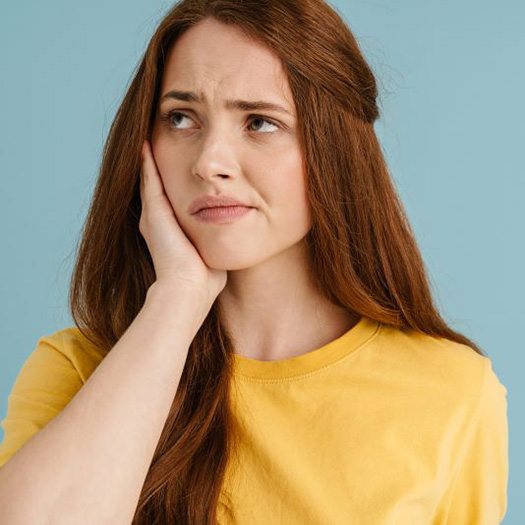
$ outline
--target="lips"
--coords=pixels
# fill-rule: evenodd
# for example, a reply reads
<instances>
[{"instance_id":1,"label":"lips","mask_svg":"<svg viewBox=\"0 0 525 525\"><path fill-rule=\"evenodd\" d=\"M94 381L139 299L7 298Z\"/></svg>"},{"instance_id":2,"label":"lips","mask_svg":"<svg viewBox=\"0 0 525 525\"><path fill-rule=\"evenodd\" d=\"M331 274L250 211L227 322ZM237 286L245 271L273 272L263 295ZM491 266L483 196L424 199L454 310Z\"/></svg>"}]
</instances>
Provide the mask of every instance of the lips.
<instances>
[{"instance_id":1,"label":"lips","mask_svg":"<svg viewBox=\"0 0 525 525\"><path fill-rule=\"evenodd\" d=\"M201 210L205 208L211 208L231 206L241 206L250 208L254 207L248 204L226 195L205 195L200 197L199 197L192 202L188 210L190 214L194 214Z\"/></svg>"},{"instance_id":2,"label":"lips","mask_svg":"<svg viewBox=\"0 0 525 525\"><path fill-rule=\"evenodd\" d=\"M215 207L205 208L193 215L201 222L219 224L229 224L237 220L250 214L254 208L239 206L228 206L224 207Z\"/></svg>"}]
</instances>

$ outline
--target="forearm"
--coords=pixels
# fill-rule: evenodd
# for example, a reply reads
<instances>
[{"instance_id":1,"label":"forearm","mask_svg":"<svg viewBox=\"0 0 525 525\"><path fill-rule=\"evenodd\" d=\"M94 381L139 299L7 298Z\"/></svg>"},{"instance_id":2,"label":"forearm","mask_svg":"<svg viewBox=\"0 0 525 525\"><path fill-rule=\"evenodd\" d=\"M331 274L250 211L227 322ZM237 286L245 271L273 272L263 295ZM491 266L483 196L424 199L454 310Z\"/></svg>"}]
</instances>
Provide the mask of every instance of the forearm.
<instances>
[{"instance_id":1,"label":"forearm","mask_svg":"<svg viewBox=\"0 0 525 525\"><path fill-rule=\"evenodd\" d=\"M64 409L11 458L0 471L0 522L14 524L58 523L127 524L131 522L144 481L181 377L189 346L198 326L195 314L180 297L176 305L164 294L151 294L143 308L121 338L97 367L86 383Z\"/></svg>"}]
</instances>

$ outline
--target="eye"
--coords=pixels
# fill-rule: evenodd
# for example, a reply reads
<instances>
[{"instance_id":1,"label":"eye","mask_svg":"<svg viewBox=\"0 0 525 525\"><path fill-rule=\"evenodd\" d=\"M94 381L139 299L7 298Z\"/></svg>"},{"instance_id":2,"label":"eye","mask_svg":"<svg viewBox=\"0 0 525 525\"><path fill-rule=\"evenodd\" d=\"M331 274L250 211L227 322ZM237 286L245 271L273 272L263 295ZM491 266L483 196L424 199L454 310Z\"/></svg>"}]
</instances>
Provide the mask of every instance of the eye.
<instances>
[{"instance_id":1,"label":"eye","mask_svg":"<svg viewBox=\"0 0 525 525\"><path fill-rule=\"evenodd\" d=\"M161 115L161 120L167 122L168 127L175 130L190 129L188 128L179 127L173 123L175 116L178 116L182 118L187 118L191 120L189 116L179 111L175 110L171 110ZM280 129L282 129L280 125L270 120L259 115L250 115L250 125L254 122L262 122L268 124L275 127L275 130L265 131L261 133L274 133Z\"/></svg>"},{"instance_id":2,"label":"eye","mask_svg":"<svg viewBox=\"0 0 525 525\"><path fill-rule=\"evenodd\" d=\"M183 128L179 128L173 125L172 120L175 115L178 115L184 118L189 118L188 116L180 112L172 110L165 113L161 116L161 120L167 122L169 127L176 129L185 129Z\"/></svg>"},{"instance_id":3,"label":"eye","mask_svg":"<svg viewBox=\"0 0 525 525\"><path fill-rule=\"evenodd\" d=\"M269 133L273 133L279 129L281 127L272 121L257 115L252 115L253 119L252 118L251 123L259 121L260 122L264 122L273 126L277 128L277 130L273 131L266 132Z\"/></svg>"}]
</instances>

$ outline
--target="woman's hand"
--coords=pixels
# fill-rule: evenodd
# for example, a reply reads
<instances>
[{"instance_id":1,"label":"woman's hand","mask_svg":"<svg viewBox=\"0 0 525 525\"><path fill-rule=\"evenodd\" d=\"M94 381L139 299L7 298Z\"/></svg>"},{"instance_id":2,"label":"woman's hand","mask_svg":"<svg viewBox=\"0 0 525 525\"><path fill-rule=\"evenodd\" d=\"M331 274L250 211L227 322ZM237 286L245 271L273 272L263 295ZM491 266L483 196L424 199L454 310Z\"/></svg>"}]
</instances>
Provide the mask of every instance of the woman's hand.
<instances>
[{"instance_id":1,"label":"woman's hand","mask_svg":"<svg viewBox=\"0 0 525 525\"><path fill-rule=\"evenodd\" d=\"M215 299L226 284L227 274L225 270L210 269L204 262L196 249L179 225L172 206L165 192L163 184L155 162L149 141L145 139L142 150L142 165L140 177L140 193L142 209L139 224L139 230L146 242L154 264L156 279L155 286L175 291L181 288L185 291L195 295L204 303L202 307L208 312Z\"/></svg>"}]
</instances>

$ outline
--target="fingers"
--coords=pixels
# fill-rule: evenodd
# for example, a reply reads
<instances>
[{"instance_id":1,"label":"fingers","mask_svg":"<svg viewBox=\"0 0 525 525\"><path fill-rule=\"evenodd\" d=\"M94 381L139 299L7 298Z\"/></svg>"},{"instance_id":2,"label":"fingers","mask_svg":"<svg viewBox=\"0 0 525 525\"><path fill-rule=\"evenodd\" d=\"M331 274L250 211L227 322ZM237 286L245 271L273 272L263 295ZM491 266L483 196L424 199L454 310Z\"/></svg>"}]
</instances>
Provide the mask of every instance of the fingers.
<instances>
[{"instance_id":1,"label":"fingers","mask_svg":"<svg viewBox=\"0 0 525 525\"><path fill-rule=\"evenodd\" d=\"M142 202L148 201L164 194L164 190L161 178L151 151L150 141L144 140L141 152L142 162L140 187L141 193L141 198Z\"/></svg>"}]
</instances>

